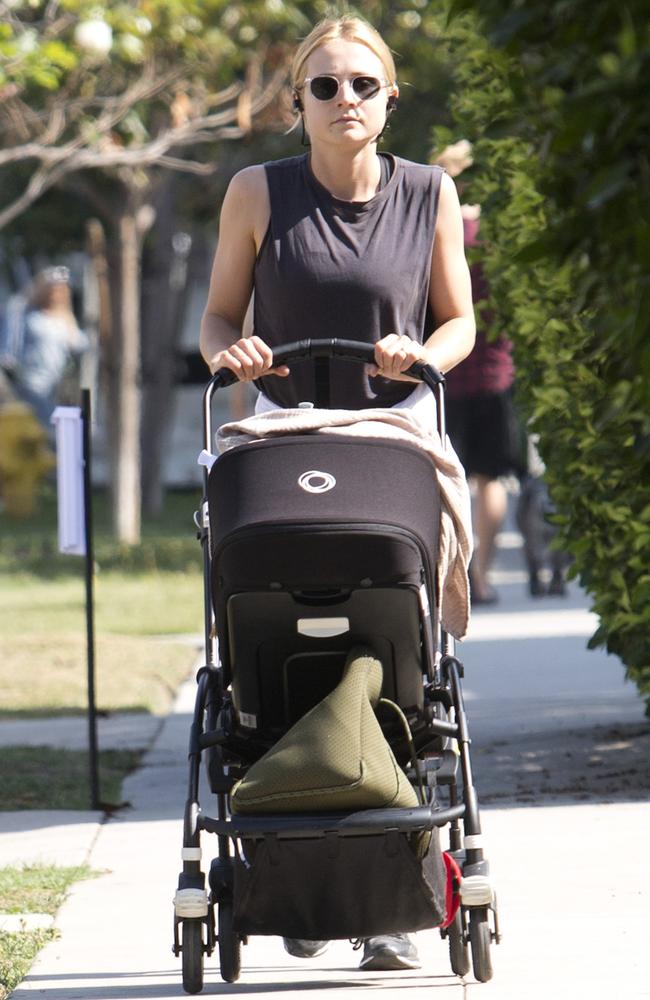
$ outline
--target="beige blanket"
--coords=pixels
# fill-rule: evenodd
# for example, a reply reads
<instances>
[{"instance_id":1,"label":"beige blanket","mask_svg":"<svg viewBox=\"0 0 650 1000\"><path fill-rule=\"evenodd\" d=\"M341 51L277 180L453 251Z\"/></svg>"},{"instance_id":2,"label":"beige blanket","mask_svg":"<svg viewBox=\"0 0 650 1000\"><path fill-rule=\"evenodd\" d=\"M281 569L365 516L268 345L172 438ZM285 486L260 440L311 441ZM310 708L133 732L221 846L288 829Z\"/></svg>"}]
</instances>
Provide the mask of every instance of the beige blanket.
<instances>
[{"instance_id":1,"label":"beige blanket","mask_svg":"<svg viewBox=\"0 0 650 1000\"><path fill-rule=\"evenodd\" d=\"M467 570L472 551L470 498L464 471L450 444L445 448L436 429L427 428L406 409L386 408L372 408L353 411L297 408L274 410L220 426L216 436L217 449L222 452L254 440L275 436L319 432L349 436L401 440L417 446L429 455L435 468L441 497L440 544L437 563L437 592L442 595L440 613L441 626L457 639L462 639L467 631L469 620L469 587Z\"/></svg>"}]
</instances>

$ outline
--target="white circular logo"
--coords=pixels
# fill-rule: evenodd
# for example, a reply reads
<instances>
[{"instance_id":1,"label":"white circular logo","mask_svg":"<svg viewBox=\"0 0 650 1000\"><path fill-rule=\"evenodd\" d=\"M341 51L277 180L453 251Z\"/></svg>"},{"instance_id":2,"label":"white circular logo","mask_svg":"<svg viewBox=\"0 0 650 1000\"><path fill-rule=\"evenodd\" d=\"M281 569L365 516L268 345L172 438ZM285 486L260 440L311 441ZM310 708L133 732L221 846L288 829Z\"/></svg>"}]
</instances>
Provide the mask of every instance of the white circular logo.
<instances>
[{"instance_id":1,"label":"white circular logo","mask_svg":"<svg viewBox=\"0 0 650 1000\"><path fill-rule=\"evenodd\" d=\"M336 484L336 480L334 476L329 473L316 470L310 470L302 474L298 479L298 485L307 492L312 493L323 493L333 489Z\"/></svg>"}]
</instances>

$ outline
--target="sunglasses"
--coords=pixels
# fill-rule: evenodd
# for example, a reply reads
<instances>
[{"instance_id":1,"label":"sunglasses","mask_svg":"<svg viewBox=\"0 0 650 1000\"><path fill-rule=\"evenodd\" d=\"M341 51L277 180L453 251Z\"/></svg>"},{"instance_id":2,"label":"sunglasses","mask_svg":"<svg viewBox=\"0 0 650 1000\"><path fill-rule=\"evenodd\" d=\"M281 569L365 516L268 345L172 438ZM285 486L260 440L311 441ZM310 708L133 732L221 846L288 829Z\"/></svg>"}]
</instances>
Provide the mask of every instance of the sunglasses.
<instances>
[{"instance_id":1,"label":"sunglasses","mask_svg":"<svg viewBox=\"0 0 650 1000\"><path fill-rule=\"evenodd\" d=\"M337 77L328 75L320 75L305 79L304 86L309 85L311 93L316 100L323 101L329 101L335 98L341 89L342 83ZM364 101L375 97L382 88L392 85L384 82L373 76L360 75L350 78L350 83L355 94L360 100Z\"/></svg>"}]
</instances>

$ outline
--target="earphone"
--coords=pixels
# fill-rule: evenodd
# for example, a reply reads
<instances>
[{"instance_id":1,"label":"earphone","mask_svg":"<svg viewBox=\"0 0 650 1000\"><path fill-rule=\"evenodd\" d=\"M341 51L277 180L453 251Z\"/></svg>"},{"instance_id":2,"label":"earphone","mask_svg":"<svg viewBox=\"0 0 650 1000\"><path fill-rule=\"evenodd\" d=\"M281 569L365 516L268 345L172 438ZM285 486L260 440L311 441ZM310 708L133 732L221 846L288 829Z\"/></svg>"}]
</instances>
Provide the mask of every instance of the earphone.
<instances>
[{"instance_id":1,"label":"earphone","mask_svg":"<svg viewBox=\"0 0 650 1000\"><path fill-rule=\"evenodd\" d=\"M293 98L293 110L299 112L303 112L304 108L303 107L302 101L298 93L294 91Z\"/></svg>"},{"instance_id":2,"label":"earphone","mask_svg":"<svg viewBox=\"0 0 650 1000\"><path fill-rule=\"evenodd\" d=\"M391 95L388 99L386 109L388 113L395 111L397 108L397 96Z\"/></svg>"}]
</instances>

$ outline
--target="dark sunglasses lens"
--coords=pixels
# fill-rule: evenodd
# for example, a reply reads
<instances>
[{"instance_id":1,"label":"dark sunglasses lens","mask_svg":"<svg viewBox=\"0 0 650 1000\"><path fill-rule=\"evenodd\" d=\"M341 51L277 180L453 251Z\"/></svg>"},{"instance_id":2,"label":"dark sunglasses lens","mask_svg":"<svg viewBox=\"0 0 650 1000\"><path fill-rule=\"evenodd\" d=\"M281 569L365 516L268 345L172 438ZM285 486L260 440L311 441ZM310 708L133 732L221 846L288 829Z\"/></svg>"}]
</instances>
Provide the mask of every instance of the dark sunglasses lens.
<instances>
[{"instance_id":1,"label":"dark sunglasses lens","mask_svg":"<svg viewBox=\"0 0 650 1000\"><path fill-rule=\"evenodd\" d=\"M324 101L328 101L334 98L338 91L339 87L338 81L336 78L328 76L317 76L312 79L310 84L312 94L317 100Z\"/></svg>"},{"instance_id":2,"label":"dark sunglasses lens","mask_svg":"<svg viewBox=\"0 0 650 1000\"><path fill-rule=\"evenodd\" d=\"M372 98L379 92L381 84L379 80L373 77L361 76L354 78L352 86L355 93L360 99L365 100Z\"/></svg>"}]
</instances>

